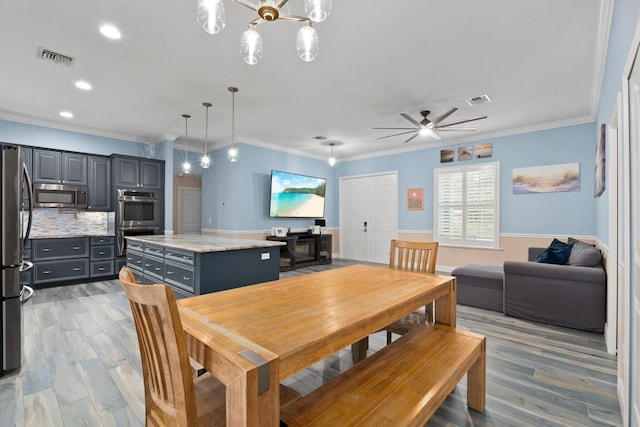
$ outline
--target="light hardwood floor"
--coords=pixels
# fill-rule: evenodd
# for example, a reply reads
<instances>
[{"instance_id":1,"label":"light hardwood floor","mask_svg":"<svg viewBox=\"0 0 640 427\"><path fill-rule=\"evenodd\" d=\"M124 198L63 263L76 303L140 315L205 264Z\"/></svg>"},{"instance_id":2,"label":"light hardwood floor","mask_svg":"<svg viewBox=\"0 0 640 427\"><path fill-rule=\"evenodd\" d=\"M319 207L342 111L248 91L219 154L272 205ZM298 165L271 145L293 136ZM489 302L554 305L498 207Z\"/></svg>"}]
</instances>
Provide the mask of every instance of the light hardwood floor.
<instances>
[{"instance_id":1,"label":"light hardwood floor","mask_svg":"<svg viewBox=\"0 0 640 427\"><path fill-rule=\"evenodd\" d=\"M20 371L0 377L0 427L45 426L143 426L144 402L138 345L128 303L117 280L99 282L40 290L25 306L24 364ZM617 426L622 424L616 392L616 359L606 353L603 335L539 324L505 316L499 313L458 305L458 327L487 335L487 404L484 414L467 409L465 379L461 382L426 426ZM305 394L352 366L350 349L344 350L286 380L287 384ZM316 266L285 273L280 277L288 277L351 264L343 260L335 260L331 266ZM371 352L384 346L385 336L382 331L370 339Z\"/></svg>"}]
</instances>

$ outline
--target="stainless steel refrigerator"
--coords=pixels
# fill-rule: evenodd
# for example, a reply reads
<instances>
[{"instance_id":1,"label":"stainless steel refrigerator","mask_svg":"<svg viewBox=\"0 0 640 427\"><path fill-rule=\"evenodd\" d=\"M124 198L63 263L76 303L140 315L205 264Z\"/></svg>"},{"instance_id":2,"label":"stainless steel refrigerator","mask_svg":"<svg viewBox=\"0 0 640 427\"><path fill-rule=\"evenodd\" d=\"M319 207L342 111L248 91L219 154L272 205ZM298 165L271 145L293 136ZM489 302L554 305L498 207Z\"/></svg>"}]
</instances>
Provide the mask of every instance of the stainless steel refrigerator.
<instances>
[{"instance_id":1,"label":"stainless steel refrigerator","mask_svg":"<svg viewBox=\"0 0 640 427\"><path fill-rule=\"evenodd\" d=\"M21 286L20 272L30 268L30 264L22 260L23 249L28 238L31 226L31 208L32 204L31 185L27 170L21 159L20 150L18 146L0 143L1 152L0 175L0 212L2 219L0 225L0 261L2 278L0 300L0 375L20 367L22 362L23 344L22 332L23 326L22 303L34 292L27 286ZM23 190L29 193L28 206L23 208L22 199ZM24 209L27 218L23 219L22 210Z\"/></svg>"}]
</instances>

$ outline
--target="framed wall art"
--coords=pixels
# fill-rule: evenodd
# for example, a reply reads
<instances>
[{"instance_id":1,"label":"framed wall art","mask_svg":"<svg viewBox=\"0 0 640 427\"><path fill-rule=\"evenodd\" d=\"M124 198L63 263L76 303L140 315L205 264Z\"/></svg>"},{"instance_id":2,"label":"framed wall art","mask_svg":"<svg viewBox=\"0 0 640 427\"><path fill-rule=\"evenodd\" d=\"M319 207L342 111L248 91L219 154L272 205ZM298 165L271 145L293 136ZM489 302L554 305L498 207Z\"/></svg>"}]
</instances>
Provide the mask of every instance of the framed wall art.
<instances>
[{"instance_id":1,"label":"framed wall art","mask_svg":"<svg viewBox=\"0 0 640 427\"><path fill-rule=\"evenodd\" d=\"M407 210L411 211L412 210L424 210L424 188L408 188L407 191Z\"/></svg>"},{"instance_id":2,"label":"framed wall art","mask_svg":"<svg viewBox=\"0 0 640 427\"><path fill-rule=\"evenodd\" d=\"M594 190L594 197L599 197L604 191L606 187L606 124L601 124L599 140L597 141L595 161Z\"/></svg>"}]
</instances>

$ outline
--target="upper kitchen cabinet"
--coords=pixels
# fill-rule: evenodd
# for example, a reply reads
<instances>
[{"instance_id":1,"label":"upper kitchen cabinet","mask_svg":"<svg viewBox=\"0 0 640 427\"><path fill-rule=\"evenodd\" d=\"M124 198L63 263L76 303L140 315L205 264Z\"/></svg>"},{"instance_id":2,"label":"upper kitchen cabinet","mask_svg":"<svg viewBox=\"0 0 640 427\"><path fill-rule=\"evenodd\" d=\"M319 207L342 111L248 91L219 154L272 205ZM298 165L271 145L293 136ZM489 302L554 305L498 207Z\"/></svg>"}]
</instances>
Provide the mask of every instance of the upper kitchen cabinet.
<instances>
[{"instance_id":1,"label":"upper kitchen cabinet","mask_svg":"<svg viewBox=\"0 0 640 427\"><path fill-rule=\"evenodd\" d=\"M33 149L33 183L46 183L76 185L87 186L87 181L88 160L86 155L73 153L53 151L49 150Z\"/></svg>"},{"instance_id":2,"label":"upper kitchen cabinet","mask_svg":"<svg viewBox=\"0 0 640 427\"><path fill-rule=\"evenodd\" d=\"M114 177L115 187L125 187L155 189L163 189L163 176L164 162L153 160L114 156Z\"/></svg>"},{"instance_id":3,"label":"upper kitchen cabinet","mask_svg":"<svg viewBox=\"0 0 640 427\"><path fill-rule=\"evenodd\" d=\"M111 211L112 207L111 166L111 161L109 157L95 156L88 156L88 203L87 210L96 211Z\"/></svg>"}]
</instances>

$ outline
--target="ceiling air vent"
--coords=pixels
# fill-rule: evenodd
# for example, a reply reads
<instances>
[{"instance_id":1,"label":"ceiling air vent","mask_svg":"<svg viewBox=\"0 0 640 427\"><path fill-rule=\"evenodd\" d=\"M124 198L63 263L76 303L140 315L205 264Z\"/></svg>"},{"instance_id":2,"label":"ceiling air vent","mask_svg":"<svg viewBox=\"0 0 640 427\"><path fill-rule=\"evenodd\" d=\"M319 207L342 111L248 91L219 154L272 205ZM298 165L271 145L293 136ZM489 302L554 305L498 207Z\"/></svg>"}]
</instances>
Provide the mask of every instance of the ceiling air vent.
<instances>
[{"instance_id":1,"label":"ceiling air vent","mask_svg":"<svg viewBox=\"0 0 640 427\"><path fill-rule=\"evenodd\" d=\"M487 103L491 101L491 100L487 94L472 98L466 100L467 103L471 106Z\"/></svg>"},{"instance_id":2,"label":"ceiling air vent","mask_svg":"<svg viewBox=\"0 0 640 427\"><path fill-rule=\"evenodd\" d=\"M39 46L38 53L38 57L42 59L56 63L65 65L69 66L73 66L75 59L73 57L59 53L53 51Z\"/></svg>"}]
</instances>

